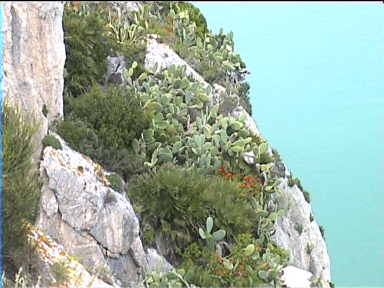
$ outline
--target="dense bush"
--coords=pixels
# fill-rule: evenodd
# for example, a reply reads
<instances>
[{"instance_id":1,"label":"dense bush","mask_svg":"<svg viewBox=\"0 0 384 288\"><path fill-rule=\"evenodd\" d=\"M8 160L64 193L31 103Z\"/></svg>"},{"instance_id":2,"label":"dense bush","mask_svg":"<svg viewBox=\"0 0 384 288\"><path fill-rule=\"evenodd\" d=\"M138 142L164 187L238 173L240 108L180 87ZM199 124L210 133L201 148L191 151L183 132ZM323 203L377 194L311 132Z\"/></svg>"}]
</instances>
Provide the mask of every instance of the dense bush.
<instances>
[{"instance_id":1,"label":"dense bush","mask_svg":"<svg viewBox=\"0 0 384 288\"><path fill-rule=\"evenodd\" d=\"M185 234L184 237L190 241L198 238L197 233L199 227L205 224L205 219L210 215L214 215L218 226L226 230L229 238L242 232L248 231L252 231L254 225L255 215L251 206L241 194L241 188L238 182L230 182L220 177L212 175L207 175L203 169L179 167L171 164L167 164L160 167L156 172L140 176L130 183L128 194L141 214L144 222L149 224L157 231L165 230L167 224L171 229Z\"/></svg>"},{"instance_id":2,"label":"dense bush","mask_svg":"<svg viewBox=\"0 0 384 288\"><path fill-rule=\"evenodd\" d=\"M266 246L259 239L255 239L250 233L242 233L237 236L234 243L231 247L228 255L219 255L199 246L194 243L189 246L185 251L183 256L187 260L179 267L186 271L183 276L186 281L193 283L201 287L254 287L272 283L276 285L280 284L277 279L281 269L289 261L289 253L282 249L278 248L276 244L272 242ZM197 264L203 262L205 265Z\"/></svg>"},{"instance_id":3,"label":"dense bush","mask_svg":"<svg viewBox=\"0 0 384 288\"><path fill-rule=\"evenodd\" d=\"M101 83L106 70L106 58L113 53L111 45L113 42L108 38L105 24L102 17L98 13L81 9L80 4L78 8L75 3L68 2L65 6L65 12L63 18L64 40L66 51L66 59L65 70L66 68L65 87L66 93L72 96L76 97L87 91L95 82Z\"/></svg>"},{"instance_id":4,"label":"dense bush","mask_svg":"<svg viewBox=\"0 0 384 288\"><path fill-rule=\"evenodd\" d=\"M24 225L24 220L33 223L37 214L40 195L41 184L39 181L38 171L31 161L34 150L33 141L32 137L36 130L37 122L28 116L24 116L17 107L11 107L9 103L5 102L4 107L3 138L3 226L3 248L4 270L12 278L22 265L28 263L29 259L30 251L27 244L27 238Z\"/></svg>"},{"instance_id":5,"label":"dense bush","mask_svg":"<svg viewBox=\"0 0 384 288\"><path fill-rule=\"evenodd\" d=\"M55 149L62 149L62 147L60 142L55 136L51 135L46 135L43 139L42 141L43 147L51 146L52 147Z\"/></svg>"},{"instance_id":6,"label":"dense bush","mask_svg":"<svg viewBox=\"0 0 384 288\"><path fill-rule=\"evenodd\" d=\"M120 174L126 182L132 175L148 171L144 165L146 158L142 153L136 153L130 149L123 148L119 149L115 149L104 145L97 135L94 129L89 127L83 120L75 119L71 120L58 121L54 127L57 133L61 135L66 142L75 150L88 156L95 161L100 163L106 169Z\"/></svg>"},{"instance_id":7,"label":"dense bush","mask_svg":"<svg viewBox=\"0 0 384 288\"><path fill-rule=\"evenodd\" d=\"M114 149L120 149L129 146L132 140L139 137L143 129L148 128L150 119L146 117L140 104L140 101L132 89L112 86L105 88L96 85L89 91L80 97L75 98L71 104L72 108L72 112L76 118L80 119L88 124L95 132L102 144Z\"/></svg>"},{"instance_id":8,"label":"dense bush","mask_svg":"<svg viewBox=\"0 0 384 288\"><path fill-rule=\"evenodd\" d=\"M103 83L107 67L106 64L107 56L125 56L128 62L133 62L133 58L141 66L144 61L145 53L145 46L144 35L135 30L130 33L121 34L130 27L121 23L128 18L121 19L104 3L93 5L86 2L73 1L65 3L65 9L63 19L64 39L66 50L65 96L77 97L86 92L96 83Z\"/></svg>"},{"instance_id":9,"label":"dense bush","mask_svg":"<svg viewBox=\"0 0 384 288\"><path fill-rule=\"evenodd\" d=\"M122 179L118 174L114 173L107 175L106 177L110 184L112 188L113 189L118 192L122 192L124 189L124 184Z\"/></svg>"}]
</instances>

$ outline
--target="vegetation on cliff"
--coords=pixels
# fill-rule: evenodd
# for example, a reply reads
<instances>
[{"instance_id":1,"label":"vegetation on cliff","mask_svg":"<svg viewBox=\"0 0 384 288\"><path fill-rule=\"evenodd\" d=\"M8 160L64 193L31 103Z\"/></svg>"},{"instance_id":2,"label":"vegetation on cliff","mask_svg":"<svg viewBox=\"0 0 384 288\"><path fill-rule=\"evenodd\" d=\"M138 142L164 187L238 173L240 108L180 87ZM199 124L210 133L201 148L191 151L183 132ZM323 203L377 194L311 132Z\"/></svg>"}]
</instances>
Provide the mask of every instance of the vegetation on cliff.
<instances>
[{"instance_id":1,"label":"vegetation on cliff","mask_svg":"<svg viewBox=\"0 0 384 288\"><path fill-rule=\"evenodd\" d=\"M56 123L55 128L72 147L98 161L106 168L122 176L128 187L123 187L140 215L145 245L156 246L156 239L170 243L164 256L179 270L165 275L147 275L147 284L152 288L176 274L182 276L179 285L188 286L188 282L200 286L252 286L268 283L278 283L279 273L289 259L287 251L279 248L271 239L275 219L283 213L273 203L273 194L278 192L276 177L271 170L274 158L268 151L268 145L264 139L251 133L245 126L244 119L222 114L226 100L213 106L210 100L211 90L185 74L185 68L172 66L158 73L144 69L144 60L147 34L158 34L161 41L170 46L211 84L215 83L225 86L224 99L240 99L239 104L251 113L248 92L249 86L245 81L245 64L234 50L233 36L222 31L218 35L210 32L200 11L187 2L145 2L138 11L127 14L120 13L108 4L69 2L65 4L64 25L67 59L65 85L65 120ZM126 85L116 86L105 81L106 56L125 56L128 64L124 74ZM203 235L198 229L208 224L207 219L214 219L215 230L223 231L217 241L208 242L210 227ZM253 151L257 166L247 164L243 159L243 153Z\"/></svg>"},{"instance_id":2,"label":"vegetation on cliff","mask_svg":"<svg viewBox=\"0 0 384 288\"><path fill-rule=\"evenodd\" d=\"M29 275L33 275L30 265L33 259L33 250L29 247L25 227L26 220L32 224L37 216L41 185L36 167L32 163L32 156L34 149L32 137L37 128L38 122L33 119L31 115L24 115L15 104L11 104L5 101L3 109L3 129L2 133L3 145L3 249L3 268L6 276L10 279L15 279L15 275L21 267L29 272Z\"/></svg>"}]
</instances>

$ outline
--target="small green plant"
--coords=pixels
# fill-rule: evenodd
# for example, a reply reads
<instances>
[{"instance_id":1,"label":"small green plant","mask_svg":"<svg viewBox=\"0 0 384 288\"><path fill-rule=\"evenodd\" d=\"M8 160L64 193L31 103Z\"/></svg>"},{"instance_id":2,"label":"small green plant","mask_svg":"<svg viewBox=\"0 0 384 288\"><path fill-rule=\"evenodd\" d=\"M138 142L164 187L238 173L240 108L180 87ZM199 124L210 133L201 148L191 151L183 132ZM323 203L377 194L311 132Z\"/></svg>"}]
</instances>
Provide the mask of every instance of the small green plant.
<instances>
[{"instance_id":1,"label":"small green plant","mask_svg":"<svg viewBox=\"0 0 384 288\"><path fill-rule=\"evenodd\" d=\"M293 187L295 185L301 190L303 191L303 188L300 181L297 177L293 177L291 174L288 178L288 183L289 187Z\"/></svg>"},{"instance_id":2,"label":"small green plant","mask_svg":"<svg viewBox=\"0 0 384 288\"><path fill-rule=\"evenodd\" d=\"M155 271L148 274L144 280L145 287L152 288L170 287L181 288L196 288L198 287L194 285L189 283L183 278L185 273L186 272L182 269L172 269L171 271L164 273Z\"/></svg>"},{"instance_id":3,"label":"small green plant","mask_svg":"<svg viewBox=\"0 0 384 288\"><path fill-rule=\"evenodd\" d=\"M62 262L55 262L57 263L53 263L50 267L52 273L55 280L55 283L64 283L68 281L69 279L69 273L68 266L66 263Z\"/></svg>"},{"instance_id":4,"label":"small green plant","mask_svg":"<svg viewBox=\"0 0 384 288\"><path fill-rule=\"evenodd\" d=\"M218 242L224 239L226 232L224 232L226 231L221 229L216 231L211 234L211 233L213 226L213 217L209 216L206 221L206 228L205 232L202 228L199 228L199 234L202 239L206 240L208 248L214 251L216 242Z\"/></svg>"},{"instance_id":5,"label":"small green plant","mask_svg":"<svg viewBox=\"0 0 384 288\"><path fill-rule=\"evenodd\" d=\"M310 193L309 192L304 190L303 193L304 198L308 204L309 202L310 204L311 198L310 197Z\"/></svg>"},{"instance_id":6,"label":"small green plant","mask_svg":"<svg viewBox=\"0 0 384 288\"><path fill-rule=\"evenodd\" d=\"M123 192L124 189L123 184L123 180L118 174L114 173L113 173L106 176L107 180L109 181L112 188L113 189L118 192Z\"/></svg>"},{"instance_id":7,"label":"small green plant","mask_svg":"<svg viewBox=\"0 0 384 288\"><path fill-rule=\"evenodd\" d=\"M289 175L288 180L288 185L289 187L293 187L295 184L295 180L292 175Z\"/></svg>"},{"instance_id":8,"label":"small green plant","mask_svg":"<svg viewBox=\"0 0 384 288\"><path fill-rule=\"evenodd\" d=\"M43 115L44 115L46 118L48 114L48 110L46 104L44 104L42 110Z\"/></svg>"},{"instance_id":9,"label":"small green plant","mask_svg":"<svg viewBox=\"0 0 384 288\"><path fill-rule=\"evenodd\" d=\"M309 256L310 255L314 247L314 244L312 243L307 243L306 248L306 252Z\"/></svg>"},{"instance_id":10,"label":"small green plant","mask_svg":"<svg viewBox=\"0 0 384 288\"><path fill-rule=\"evenodd\" d=\"M50 146L54 148L54 149L58 149L58 150L62 149L61 143L60 142L55 136L51 135L47 135L43 138L42 143L44 148L48 146Z\"/></svg>"},{"instance_id":11,"label":"small green plant","mask_svg":"<svg viewBox=\"0 0 384 288\"><path fill-rule=\"evenodd\" d=\"M325 240L325 230L323 226L321 225L319 225L319 229L324 240Z\"/></svg>"},{"instance_id":12,"label":"small green plant","mask_svg":"<svg viewBox=\"0 0 384 288\"><path fill-rule=\"evenodd\" d=\"M303 224L299 223L296 223L295 225L295 229L299 234L300 236L302 234L304 226L303 228Z\"/></svg>"},{"instance_id":13,"label":"small green plant","mask_svg":"<svg viewBox=\"0 0 384 288\"><path fill-rule=\"evenodd\" d=\"M313 214L311 212L310 214L310 222L313 222L314 218Z\"/></svg>"}]
</instances>

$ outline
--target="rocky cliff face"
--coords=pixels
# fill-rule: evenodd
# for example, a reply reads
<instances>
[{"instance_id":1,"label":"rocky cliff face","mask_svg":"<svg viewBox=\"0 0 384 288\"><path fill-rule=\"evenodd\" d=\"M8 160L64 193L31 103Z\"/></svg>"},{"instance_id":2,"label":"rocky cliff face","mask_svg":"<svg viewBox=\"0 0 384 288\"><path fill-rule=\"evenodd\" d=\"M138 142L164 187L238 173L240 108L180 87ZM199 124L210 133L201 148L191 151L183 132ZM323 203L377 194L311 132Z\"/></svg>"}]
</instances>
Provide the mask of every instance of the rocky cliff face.
<instances>
[{"instance_id":1,"label":"rocky cliff face","mask_svg":"<svg viewBox=\"0 0 384 288\"><path fill-rule=\"evenodd\" d=\"M41 149L41 140L47 132L48 125L54 118L63 116L63 86L64 80L63 75L65 59L65 49L63 39L62 17L63 11L63 4L59 2L5 2L3 7L4 12L4 97L10 101L18 104L25 111L31 112L40 122L40 127L35 137L36 148L35 159L36 163L40 157Z\"/></svg>"},{"instance_id":2,"label":"rocky cliff face","mask_svg":"<svg viewBox=\"0 0 384 288\"><path fill-rule=\"evenodd\" d=\"M171 266L153 250L144 251L139 235L139 222L128 199L111 188L103 168L87 157L71 149L56 135L62 146L62 150L56 150L51 147L45 148L41 165L41 173L45 182L42 189L41 211L37 224L44 232L60 242L68 254L76 257L92 274L100 274L100 278L105 282L122 287L136 287L143 279L144 274L154 269L169 270Z\"/></svg>"},{"instance_id":3,"label":"rocky cliff face","mask_svg":"<svg viewBox=\"0 0 384 288\"><path fill-rule=\"evenodd\" d=\"M58 151L48 146L44 151L40 167L44 185L42 190L41 209L37 225L44 233L55 239L69 255L76 256L88 272L96 275L101 287L119 286L124 287L136 287L143 279L144 273L158 269L168 270L172 267L153 249L145 250L140 239L139 230L139 222L128 199L111 188L105 176L106 172L90 159L72 150L60 139L63 149ZM40 146L41 140L48 130L48 125L54 118L63 116L63 76L65 57L62 24L63 3L58 2L10 2L4 4L4 94L11 102L19 104L26 111L33 112L42 123L35 140ZM292 188L287 184L289 172L281 161L279 168L281 193L278 197L279 204L287 213L278 219L274 239L279 245L291 251L291 265L301 269L290 268L285 270L286 283L290 288L299 285L309 287L309 278L313 275L314 279L322 281L322 287L327 287L330 280L330 264L325 243L316 221L310 221L311 207L305 200L302 192L295 184ZM155 36L148 39L145 65L148 70L157 67L156 72L171 65L186 66L186 72L205 86L211 86L198 73L165 44L158 43ZM256 123L243 107L237 106L228 112L235 117L244 116L246 125L254 134L261 135ZM213 83L211 98L213 104L219 102L226 88ZM126 6L120 3L112 4L125 9L137 9L137 3ZM42 271L46 271L46 282L50 280L49 269L42 263ZM248 154L243 156L247 162L252 163L254 155ZM42 146L38 147L35 160L39 159ZM302 225L302 232L298 234L297 225ZM303 282L295 282L292 278L301 278ZM42 113L44 105L49 113Z\"/></svg>"}]
</instances>

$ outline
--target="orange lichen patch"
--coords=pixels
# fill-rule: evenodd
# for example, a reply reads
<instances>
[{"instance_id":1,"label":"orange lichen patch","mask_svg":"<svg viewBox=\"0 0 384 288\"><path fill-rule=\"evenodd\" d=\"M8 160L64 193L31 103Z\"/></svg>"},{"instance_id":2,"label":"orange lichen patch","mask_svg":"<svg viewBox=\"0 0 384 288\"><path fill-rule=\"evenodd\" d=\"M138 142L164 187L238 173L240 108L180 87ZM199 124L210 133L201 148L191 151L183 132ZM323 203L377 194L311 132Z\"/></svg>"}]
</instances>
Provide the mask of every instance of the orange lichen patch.
<instances>
[{"instance_id":1,"label":"orange lichen patch","mask_svg":"<svg viewBox=\"0 0 384 288\"><path fill-rule=\"evenodd\" d=\"M94 163L94 168L95 174L98 180L104 184L104 185L109 186L111 185L107 178L106 179L104 168L103 170L102 166L96 163Z\"/></svg>"},{"instance_id":2,"label":"orange lichen patch","mask_svg":"<svg viewBox=\"0 0 384 288\"><path fill-rule=\"evenodd\" d=\"M23 221L27 231L30 244L32 245L42 261L50 266L56 264L64 265L65 267L67 279L65 283L55 283L48 287L72 288L77 287L91 287L92 283L95 279L86 270L79 262L65 252L64 248L51 238L39 229L28 222Z\"/></svg>"}]
</instances>

